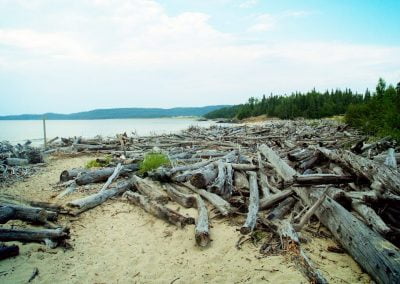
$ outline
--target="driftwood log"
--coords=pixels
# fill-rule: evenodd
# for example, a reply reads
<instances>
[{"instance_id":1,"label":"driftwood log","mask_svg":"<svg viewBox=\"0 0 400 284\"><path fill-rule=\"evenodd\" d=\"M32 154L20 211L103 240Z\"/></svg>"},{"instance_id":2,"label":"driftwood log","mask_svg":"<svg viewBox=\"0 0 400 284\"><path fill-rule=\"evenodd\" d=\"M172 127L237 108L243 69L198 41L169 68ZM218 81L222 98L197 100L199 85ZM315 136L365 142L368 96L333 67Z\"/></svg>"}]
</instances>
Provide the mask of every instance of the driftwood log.
<instances>
[{"instance_id":1,"label":"driftwood log","mask_svg":"<svg viewBox=\"0 0 400 284\"><path fill-rule=\"evenodd\" d=\"M198 211L198 217L196 221L195 232L195 236L196 242L199 246L204 247L208 246L211 240L210 238L209 231L208 211L206 206L204 202L201 197L202 196L196 195L196 199Z\"/></svg>"},{"instance_id":2,"label":"driftwood log","mask_svg":"<svg viewBox=\"0 0 400 284\"><path fill-rule=\"evenodd\" d=\"M140 207L149 213L156 217L168 222L169 223L177 226L182 228L188 224L194 224L195 220L190 217L186 217L177 212L162 205L152 200L148 197L141 194L129 191L124 194L128 201Z\"/></svg>"},{"instance_id":3,"label":"driftwood log","mask_svg":"<svg viewBox=\"0 0 400 284\"><path fill-rule=\"evenodd\" d=\"M256 224L258 211L259 209L259 194L257 180L257 175L254 171L249 171L248 174L249 178L250 190L250 196L249 200L248 211L245 223L244 224L239 231L243 234L247 234L251 232L254 228Z\"/></svg>"}]
</instances>

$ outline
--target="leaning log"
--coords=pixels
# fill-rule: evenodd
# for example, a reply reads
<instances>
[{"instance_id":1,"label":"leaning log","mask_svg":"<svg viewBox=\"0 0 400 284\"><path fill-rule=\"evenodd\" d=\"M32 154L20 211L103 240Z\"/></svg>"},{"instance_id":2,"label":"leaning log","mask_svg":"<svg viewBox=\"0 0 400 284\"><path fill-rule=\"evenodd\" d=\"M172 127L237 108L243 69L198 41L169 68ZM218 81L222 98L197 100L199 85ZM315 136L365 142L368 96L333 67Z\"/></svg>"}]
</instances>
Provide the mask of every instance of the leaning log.
<instances>
[{"instance_id":1,"label":"leaning log","mask_svg":"<svg viewBox=\"0 0 400 284\"><path fill-rule=\"evenodd\" d=\"M302 273L309 279L310 283L324 284L328 282L323 275L314 265L301 248L299 239L298 235L289 222L283 221L279 226L279 234L282 241L282 246L286 253L290 255L292 259L296 264L299 268Z\"/></svg>"},{"instance_id":2,"label":"leaning log","mask_svg":"<svg viewBox=\"0 0 400 284\"><path fill-rule=\"evenodd\" d=\"M260 210L263 210L269 208L278 202L287 197L293 194L293 189L287 189L271 195L270 195L267 197L261 199L260 202Z\"/></svg>"},{"instance_id":3,"label":"leaning log","mask_svg":"<svg viewBox=\"0 0 400 284\"><path fill-rule=\"evenodd\" d=\"M190 217L186 217L177 212L162 205L141 194L129 191L124 194L127 200L143 209L147 212L158 218L162 219L167 222L182 228L186 225L195 223L194 219Z\"/></svg>"},{"instance_id":4,"label":"leaning log","mask_svg":"<svg viewBox=\"0 0 400 284\"><path fill-rule=\"evenodd\" d=\"M226 171L225 164L221 161L219 161L217 162L218 174L212 185L209 188L210 191L216 193L220 195L224 193L224 188L226 177Z\"/></svg>"},{"instance_id":5,"label":"leaning log","mask_svg":"<svg viewBox=\"0 0 400 284\"><path fill-rule=\"evenodd\" d=\"M256 224L258 211L259 209L259 196L257 180L257 175L255 172L251 171L249 172L248 173L249 177L250 191L250 196L249 200L248 211L245 223L241 228L240 231L243 234L247 234L251 232L254 228Z\"/></svg>"},{"instance_id":6,"label":"leaning log","mask_svg":"<svg viewBox=\"0 0 400 284\"><path fill-rule=\"evenodd\" d=\"M208 212L207 208L204 202L200 196L196 194L196 199L198 211L198 217L196 221L195 232L195 239L197 244L202 247L206 247L210 242L211 241L209 233L209 229Z\"/></svg>"},{"instance_id":7,"label":"leaning log","mask_svg":"<svg viewBox=\"0 0 400 284\"><path fill-rule=\"evenodd\" d=\"M296 175L296 171L292 168L277 155L271 148L264 144L260 146L259 145L259 150L261 153L268 161L274 168L278 175L282 177L282 179L286 182L292 182L293 180L294 175Z\"/></svg>"},{"instance_id":8,"label":"leaning log","mask_svg":"<svg viewBox=\"0 0 400 284\"><path fill-rule=\"evenodd\" d=\"M268 213L267 220L273 221L271 220L281 219L289 212L295 203L296 201L296 199L292 197L289 197L287 198L278 204L277 208L276 206L269 214Z\"/></svg>"}]
</instances>

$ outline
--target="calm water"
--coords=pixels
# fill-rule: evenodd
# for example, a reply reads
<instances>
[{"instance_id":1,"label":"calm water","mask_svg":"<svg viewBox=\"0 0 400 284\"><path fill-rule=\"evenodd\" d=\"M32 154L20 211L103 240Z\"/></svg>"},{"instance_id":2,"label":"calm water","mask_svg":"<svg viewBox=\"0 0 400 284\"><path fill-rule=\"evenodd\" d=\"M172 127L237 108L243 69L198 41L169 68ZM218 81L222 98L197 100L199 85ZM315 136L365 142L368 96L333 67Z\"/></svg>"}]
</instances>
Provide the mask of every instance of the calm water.
<instances>
[{"instance_id":1,"label":"calm water","mask_svg":"<svg viewBox=\"0 0 400 284\"><path fill-rule=\"evenodd\" d=\"M98 135L105 137L125 132L130 136L133 132L141 136L145 135L169 133L181 130L193 125L206 127L215 123L211 121L196 121L196 119L182 118L163 118L159 119L119 119L97 120L46 120L47 139L57 137L67 137L80 136L89 138ZM7 140L13 143L18 143L26 141L28 139L35 143L41 143L43 138L43 124L41 120L24 120L20 121L0 121L0 141Z\"/></svg>"}]
</instances>

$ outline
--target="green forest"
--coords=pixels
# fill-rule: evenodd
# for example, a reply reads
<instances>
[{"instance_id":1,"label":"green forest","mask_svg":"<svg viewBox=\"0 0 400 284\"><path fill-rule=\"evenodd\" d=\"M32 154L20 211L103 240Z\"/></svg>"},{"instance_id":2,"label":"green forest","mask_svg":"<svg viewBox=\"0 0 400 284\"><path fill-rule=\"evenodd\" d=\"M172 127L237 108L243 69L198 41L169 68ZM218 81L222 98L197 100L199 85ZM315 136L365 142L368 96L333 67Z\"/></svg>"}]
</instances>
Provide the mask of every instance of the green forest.
<instances>
[{"instance_id":1,"label":"green forest","mask_svg":"<svg viewBox=\"0 0 400 284\"><path fill-rule=\"evenodd\" d=\"M400 140L400 83L397 84L396 88L392 85L387 85L383 79L379 79L378 83L374 91L366 90L364 94L354 92L349 89L319 92L314 89L306 93L297 92L290 95L271 95L268 97L264 96L260 99L252 97L244 104L223 108L208 113L204 116L209 119L220 118L235 118L241 120L250 117L262 115L284 119L304 118L311 119L316 119L340 115L344 115L347 123L360 129L371 135L380 136L390 135L399 140Z\"/></svg>"}]
</instances>

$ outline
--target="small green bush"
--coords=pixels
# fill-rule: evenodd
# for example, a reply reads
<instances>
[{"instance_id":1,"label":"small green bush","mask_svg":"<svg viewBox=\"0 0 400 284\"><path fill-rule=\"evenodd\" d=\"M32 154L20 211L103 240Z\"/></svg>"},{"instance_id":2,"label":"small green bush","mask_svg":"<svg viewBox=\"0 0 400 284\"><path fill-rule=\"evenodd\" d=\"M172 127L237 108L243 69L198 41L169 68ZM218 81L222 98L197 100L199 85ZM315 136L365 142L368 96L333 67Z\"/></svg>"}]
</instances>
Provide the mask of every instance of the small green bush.
<instances>
[{"instance_id":1,"label":"small green bush","mask_svg":"<svg viewBox=\"0 0 400 284\"><path fill-rule=\"evenodd\" d=\"M109 165L111 161L111 156L107 156L103 159L99 159L91 160L86 163L85 168L90 169L90 168L105 167L109 166Z\"/></svg>"},{"instance_id":2,"label":"small green bush","mask_svg":"<svg viewBox=\"0 0 400 284\"><path fill-rule=\"evenodd\" d=\"M161 153L147 153L144 158L142 162L140 163L140 167L139 172L143 174L143 173L151 171L156 169L160 167L161 166L166 166L170 165L170 162L167 156Z\"/></svg>"}]
</instances>

